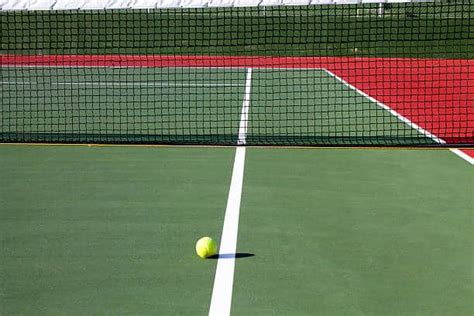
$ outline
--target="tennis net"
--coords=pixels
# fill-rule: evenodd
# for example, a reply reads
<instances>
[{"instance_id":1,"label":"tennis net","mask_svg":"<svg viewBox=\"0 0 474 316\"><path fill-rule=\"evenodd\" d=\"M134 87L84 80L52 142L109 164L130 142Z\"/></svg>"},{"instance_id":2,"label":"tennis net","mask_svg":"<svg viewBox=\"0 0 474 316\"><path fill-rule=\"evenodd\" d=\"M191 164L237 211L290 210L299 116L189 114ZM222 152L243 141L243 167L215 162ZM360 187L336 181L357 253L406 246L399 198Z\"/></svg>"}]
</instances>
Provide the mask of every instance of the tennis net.
<instances>
[{"instance_id":1,"label":"tennis net","mask_svg":"<svg viewBox=\"0 0 474 316\"><path fill-rule=\"evenodd\" d=\"M83 4L67 0L33 2L18 0L3 3L0 12L1 21L0 80L1 101L0 116L0 142L110 143L232 145L339 146L473 146L474 142L474 6L470 1L346 1L206 0L134 1L134 8L129 6L130 1L101 1Z\"/></svg>"}]
</instances>

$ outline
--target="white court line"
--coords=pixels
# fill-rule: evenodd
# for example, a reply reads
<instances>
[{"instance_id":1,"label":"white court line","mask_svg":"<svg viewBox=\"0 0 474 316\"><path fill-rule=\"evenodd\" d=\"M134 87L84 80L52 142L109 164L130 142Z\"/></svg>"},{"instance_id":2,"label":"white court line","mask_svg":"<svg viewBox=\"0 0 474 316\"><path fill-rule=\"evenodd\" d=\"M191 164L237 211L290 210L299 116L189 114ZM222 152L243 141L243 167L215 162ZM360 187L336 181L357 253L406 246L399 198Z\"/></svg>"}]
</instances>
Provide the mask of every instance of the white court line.
<instances>
[{"instance_id":1,"label":"white court line","mask_svg":"<svg viewBox=\"0 0 474 316\"><path fill-rule=\"evenodd\" d=\"M237 242L239 216L244 173L245 156L246 148L242 146L237 146L236 151L231 182L228 198L222 234L220 242L219 257L216 270L211 301L210 306L209 315L214 316L225 316L230 315L232 297L235 261L235 257ZM242 108L238 142L239 145L245 145L246 141L246 137L248 113L250 102L251 78L252 70L250 67L247 72L245 92Z\"/></svg>"},{"instance_id":2,"label":"white court line","mask_svg":"<svg viewBox=\"0 0 474 316\"><path fill-rule=\"evenodd\" d=\"M245 86L245 91L240 120L238 135L238 139L237 144L240 145L245 145L246 143L246 136L248 124L248 115L250 103L251 80L252 70L250 67L247 72L247 74Z\"/></svg>"},{"instance_id":3,"label":"white court line","mask_svg":"<svg viewBox=\"0 0 474 316\"><path fill-rule=\"evenodd\" d=\"M451 149L449 150L463 159L465 160L472 165L474 165L474 158L470 156L458 149Z\"/></svg>"},{"instance_id":4,"label":"white court line","mask_svg":"<svg viewBox=\"0 0 474 316\"><path fill-rule=\"evenodd\" d=\"M375 103L380 107L399 119L399 120L403 122L420 133L431 139L437 143L442 144L446 144L446 141L429 132L410 120L394 110L388 106L374 98L370 96L366 93L352 85L340 77L330 71L326 69L322 69L331 76L345 85L352 90L363 96L369 100ZM457 149L450 149L450 151L472 164L473 159L461 151Z\"/></svg>"},{"instance_id":5,"label":"white court line","mask_svg":"<svg viewBox=\"0 0 474 316\"><path fill-rule=\"evenodd\" d=\"M121 87L125 87L129 86L134 87L136 86L141 87L207 87L241 87L241 84L223 83L211 83L207 82L197 83L184 83L162 82L45 82L11 81L0 81L0 84L9 85L49 85L72 86L100 86Z\"/></svg>"}]
</instances>

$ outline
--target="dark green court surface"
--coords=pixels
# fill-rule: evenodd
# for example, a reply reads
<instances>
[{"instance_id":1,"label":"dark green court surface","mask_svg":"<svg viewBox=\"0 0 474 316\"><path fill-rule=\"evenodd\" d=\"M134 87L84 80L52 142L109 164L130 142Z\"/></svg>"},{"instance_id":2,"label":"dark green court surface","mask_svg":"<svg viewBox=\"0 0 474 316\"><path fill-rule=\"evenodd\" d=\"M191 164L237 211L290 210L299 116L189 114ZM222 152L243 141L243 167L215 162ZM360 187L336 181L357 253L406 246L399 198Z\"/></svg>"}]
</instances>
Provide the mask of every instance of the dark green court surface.
<instances>
[{"instance_id":1,"label":"dark green court surface","mask_svg":"<svg viewBox=\"0 0 474 316\"><path fill-rule=\"evenodd\" d=\"M194 253L194 242L202 235L220 236L233 158L233 150L117 148L57 147L27 147L1 146L0 151L0 241L0 315L143 314L204 314L208 311L216 260L200 260Z\"/></svg>"},{"instance_id":2,"label":"dark green court surface","mask_svg":"<svg viewBox=\"0 0 474 316\"><path fill-rule=\"evenodd\" d=\"M238 251L255 252L256 257L236 262L233 308L234 315L282 315L470 315L474 310L471 298L474 294L473 279L473 223L474 197L473 193L474 175L472 166L447 151L352 150L248 150L239 233Z\"/></svg>"},{"instance_id":3,"label":"dark green court surface","mask_svg":"<svg viewBox=\"0 0 474 316\"><path fill-rule=\"evenodd\" d=\"M414 150L270 149L248 148L247 153L237 252L254 255L236 258L232 315L473 315L473 296L473 170L471 165L446 150L426 151ZM194 242L204 234L220 239L234 156L234 148L204 148L28 146L2 145L0 149L0 315L179 314L208 314L217 260L201 260L194 253Z\"/></svg>"}]
</instances>

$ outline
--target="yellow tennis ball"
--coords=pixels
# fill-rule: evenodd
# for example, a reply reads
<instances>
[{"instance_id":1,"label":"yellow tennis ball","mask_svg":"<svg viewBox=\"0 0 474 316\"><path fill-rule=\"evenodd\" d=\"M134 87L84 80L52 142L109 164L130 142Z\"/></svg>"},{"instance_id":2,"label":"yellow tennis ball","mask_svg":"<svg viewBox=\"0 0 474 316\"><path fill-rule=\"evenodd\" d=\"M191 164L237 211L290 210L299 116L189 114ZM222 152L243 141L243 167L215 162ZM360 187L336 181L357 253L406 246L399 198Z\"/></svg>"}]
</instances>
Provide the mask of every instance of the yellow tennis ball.
<instances>
[{"instance_id":1,"label":"yellow tennis ball","mask_svg":"<svg viewBox=\"0 0 474 316\"><path fill-rule=\"evenodd\" d=\"M197 241L195 249L198 256L202 258L207 258L217 254L217 244L212 238L208 237L203 237Z\"/></svg>"}]
</instances>

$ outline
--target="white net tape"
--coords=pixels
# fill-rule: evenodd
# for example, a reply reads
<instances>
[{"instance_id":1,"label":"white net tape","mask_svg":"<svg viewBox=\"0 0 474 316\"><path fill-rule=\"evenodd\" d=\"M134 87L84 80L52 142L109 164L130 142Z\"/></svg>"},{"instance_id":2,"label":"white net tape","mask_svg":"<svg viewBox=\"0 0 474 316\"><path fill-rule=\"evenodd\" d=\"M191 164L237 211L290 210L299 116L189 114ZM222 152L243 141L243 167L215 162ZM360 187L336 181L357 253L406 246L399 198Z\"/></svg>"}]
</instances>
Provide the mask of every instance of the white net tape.
<instances>
[{"instance_id":1,"label":"white net tape","mask_svg":"<svg viewBox=\"0 0 474 316\"><path fill-rule=\"evenodd\" d=\"M209 7L241 7L264 6L303 5L334 4L380 3L395 3L418 2L433 2L433 0L95 0L91 1L87 0L0 0L0 10L82 10L105 9L143 9L166 8L186 8Z\"/></svg>"}]
</instances>

